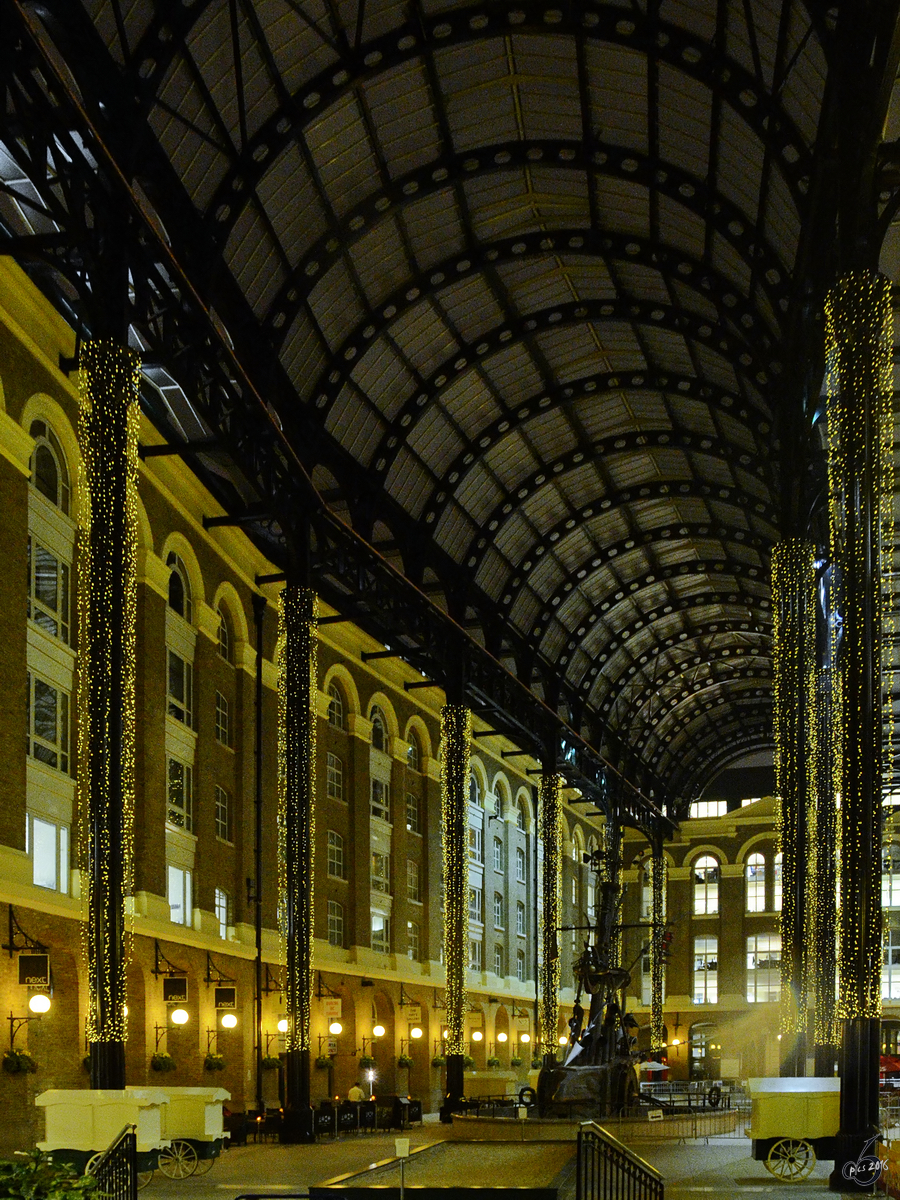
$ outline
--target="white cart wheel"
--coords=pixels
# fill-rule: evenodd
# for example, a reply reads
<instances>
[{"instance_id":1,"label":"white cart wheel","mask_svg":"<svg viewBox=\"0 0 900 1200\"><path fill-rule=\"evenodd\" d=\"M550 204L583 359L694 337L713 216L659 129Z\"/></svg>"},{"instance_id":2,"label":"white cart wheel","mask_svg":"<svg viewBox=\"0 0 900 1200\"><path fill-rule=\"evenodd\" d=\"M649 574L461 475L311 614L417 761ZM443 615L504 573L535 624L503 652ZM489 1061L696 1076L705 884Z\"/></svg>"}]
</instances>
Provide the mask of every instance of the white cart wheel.
<instances>
[{"instance_id":1,"label":"white cart wheel","mask_svg":"<svg viewBox=\"0 0 900 1200\"><path fill-rule=\"evenodd\" d=\"M169 1178L179 1180L188 1178L196 1172L198 1159L195 1148L187 1141L177 1139L172 1141L169 1147L160 1150L158 1160L159 1169Z\"/></svg>"}]
</instances>

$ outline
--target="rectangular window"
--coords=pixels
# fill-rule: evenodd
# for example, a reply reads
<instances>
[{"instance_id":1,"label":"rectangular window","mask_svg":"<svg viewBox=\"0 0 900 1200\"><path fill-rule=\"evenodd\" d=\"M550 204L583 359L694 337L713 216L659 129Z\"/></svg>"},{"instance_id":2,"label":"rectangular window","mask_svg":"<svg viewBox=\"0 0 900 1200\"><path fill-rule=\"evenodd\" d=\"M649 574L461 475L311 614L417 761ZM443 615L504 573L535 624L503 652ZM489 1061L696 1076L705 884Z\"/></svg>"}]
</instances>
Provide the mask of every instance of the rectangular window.
<instances>
[{"instance_id":1,"label":"rectangular window","mask_svg":"<svg viewBox=\"0 0 900 1200\"><path fill-rule=\"evenodd\" d=\"M228 937L229 928L234 925L233 916L232 897L225 891L216 887L215 892L215 911L219 926L219 936L224 939Z\"/></svg>"},{"instance_id":2,"label":"rectangular window","mask_svg":"<svg viewBox=\"0 0 900 1200\"><path fill-rule=\"evenodd\" d=\"M689 818L707 818L723 816L727 813L727 801L723 800L717 801L696 801L691 804L689 812Z\"/></svg>"},{"instance_id":3,"label":"rectangular window","mask_svg":"<svg viewBox=\"0 0 900 1200\"><path fill-rule=\"evenodd\" d=\"M649 954L642 954L641 959L641 1003L646 1006L650 1005L652 1001L652 987L651 958ZM665 998L665 968L663 974L663 998Z\"/></svg>"},{"instance_id":4,"label":"rectangular window","mask_svg":"<svg viewBox=\"0 0 900 1200\"><path fill-rule=\"evenodd\" d=\"M28 617L42 630L68 644L70 640L70 620L69 567L30 536L28 542Z\"/></svg>"},{"instance_id":5,"label":"rectangular window","mask_svg":"<svg viewBox=\"0 0 900 1200\"><path fill-rule=\"evenodd\" d=\"M215 735L218 742L227 747L231 746L229 707L228 701L222 693L215 691Z\"/></svg>"},{"instance_id":6,"label":"rectangular window","mask_svg":"<svg viewBox=\"0 0 900 1200\"><path fill-rule=\"evenodd\" d=\"M408 921L407 926L407 954L410 959L418 962L420 953L420 935L418 922Z\"/></svg>"},{"instance_id":7,"label":"rectangular window","mask_svg":"<svg viewBox=\"0 0 900 1200\"><path fill-rule=\"evenodd\" d=\"M694 939L693 994L693 1002L697 1004L716 1003L718 998L717 975L717 937L701 937Z\"/></svg>"},{"instance_id":8,"label":"rectangular window","mask_svg":"<svg viewBox=\"0 0 900 1200\"><path fill-rule=\"evenodd\" d=\"M480 940L474 939L470 939L469 945L470 953L469 969L480 973L483 969L483 944Z\"/></svg>"},{"instance_id":9,"label":"rectangular window","mask_svg":"<svg viewBox=\"0 0 900 1200\"><path fill-rule=\"evenodd\" d=\"M519 949L516 956L516 977L519 982L524 982L526 973L525 968L525 952Z\"/></svg>"},{"instance_id":10,"label":"rectangular window","mask_svg":"<svg viewBox=\"0 0 900 1200\"><path fill-rule=\"evenodd\" d=\"M745 870L746 896L746 908L748 912L765 912L766 873L765 860L761 854L753 854L748 858Z\"/></svg>"},{"instance_id":11,"label":"rectangular window","mask_svg":"<svg viewBox=\"0 0 900 1200\"><path fill-rule=\"evenodd\" d=\"M525 936L526 931L525 926L525 907L523 903L517 901L516 912L516 932L518 936Z\"/></svg>"},{"instance_id":12,"label":"rectangular window","mask_svg":"<svg viewBox=\"0 0 900 1200\"><path fill-rule=\"evenodd\" d=\"M168 684L167 707L168 714L188 726L192 727L192 665L170 649L168 649Z\"/></svg>"},{"instance_id":13,"label":"rectangular window","mask_svg":"<svg viewBox=\"0 0 900 1200\"><path fill-rule=\"evenodd\" d=\"M501 978L504 976L504 951L503 946L499 944L495 944L494 951L494 973Z\"/></svg>"},{"instance_id":14,"label":"rectangular window","mask_svg":"<svg viewBox=\"0 0 900 1200\"><path fill-rule=\"evenodd\" d=\"M409 900L417 902L421 900L420 891L420 867L417 861L407 859L407 891Z\"/></svg>"},{"instance_id":15,"label":"rectangular window","mask_svg":"<svg viewBox=\"0 0 900 1200\"><path fill-rule=\"evenodd\" d=\"M503 898L502 894L495 892L493 904L493 921L495 929L502 929L504 926L503 911Z\"/></svg>"},{"instance_id":16,"label":"rectangular window","mask_svg":"<svg viewBox=\"0 0 900 1200\"><path fill-rule=\"evenodd\" d=\"M390 855L374 851L371 856L371 886L372 890L384 893L390 893Z\"/></svg>"},{"instance_id":17,"label":"rectangular window","mask_svg":"<svg viewBox=\"0 0 900 1200\"><path fill-rule=\"evenodd\" d=\"M781 852L775 855L774 863L773 886L773 911L778 912L782 912L782 902L783 892L782 875L783 857Z\"/></svg>"},{"instance_id":18,"label":"rectangular window","mask_svg":"<svg viewBox=\"0 0 900 1200\"><path fill-rule=\"evenodd\" d=\"M390 809L389 786L381 780L374 779L371 784L371 816L390 823Z\"/></svg>"},{"instance_id":19,"label":"rectangular window","mask_svg":"<svg viewBox=\"0 0 900 1200\"><path fill-rule=\"evenodd\" d=\"M168 823L190 833L193 832L193 813L192 768L178 760L170 757L168 761L168 796L167 819Z\"/></svg>"},{"instance_id":20,"label":"rectangular window","mask_svg":"<svg viewBox=\"0 0 900 1200\"><path fill-rule=\"evenodd\" d=\"M373 951L385 954L390 953L390 919L387 915L373 912L371 916L371 947Z\"/></svg>"},{"instance_id":21,"label":"rectangular window","mask_svg":"<svg viewBox=\"0 0 900 1200\"><path fill-rule=\"evenodd\" d=\"M337 948L344 948L344 918L343 907L340 903L333 901L328 901L327 910L328 932L328 944Z\"/></svg>"},{"instance_id":22,"label":"rectangular window","mask_svg":"<svg viewBox=\"0 0 900 1200\"><path fill-rule=\"evenodd\" d=\"M26 853L33 859L33 885L67 894L69 883L69 827L28 815L26 819Z\"/></svg>"},{"instance_id":23,"label":"rectangular window","mask_svg":"<svg viewBox=\"0 0 900 1200\"><path fill-rule=\"evenodd\" d=\"M215 789L215 815L216 835L218 839L230 843L234 841L233 830L233 805L231 795L224 789L217 785Z\"/></svg>"},{"instance_id":24,"label":"rectangular window","mask_svg":"<svg viewBox=\"0 0 900 1200\"><path fill-rule=\"evenodd\" d=\"M26 716L27 734L26 747L28 755L47 766L65 773L69 773L70 759L69 751L70 737L69 710L69 697L67 693L28 672L27 679L27 712Z\"/></svg>"},{"instance_id":25,"label":"rectangular window","mask_svg":"<svg viewBox=\"0 0 900 1200\"><path fill-rule=\"evenodd\" d=\"M481 864L484 860L483 845L483 832L481 828L470 825L468 831L468 856L471 861Z\"/></svg>"},{"instance_id":26,"label":"rectangular window","mask_svg":"<svg viewBox=\"0 0 900 1200\"><path fill-rule=\"evenodd\" d=\"M407 793L406 798L406 809L407 831L412 833L421 834L420 817L420 809L419 798L415 795L411 793Z\"/></svg>"},{"instance_id":27,"label":"rectangular window","mask_svg":"<svg viewBox=\"0 0 900 1200\"><path fill-rule=\"evenodd\" d=\"M170 918L173 923L188 926L192 924L192 872L169 865L167 869L167 896L170 909Z\"/></svg>"},{"instance_id":28,"label":"rectangular window","mask_svg":"<svg viewBox=\"0 0 900 1200\"><path fill-rule=\"evenodd\" d=\"M494 870L503 872L503 845L501 839L495 838L493 842L493 866Z\"/></svg>"},{"instance_id":29,"label":"rectangular window","mask_svg":"<svg viewBox=\"0 0 900 1200\"><path fill-rule=\"evenodd\" d=\"M327 830L327 872L329 877L338 879L345 880L344 849L344 838L335 831Z\"/></svg>"},{"instance_id":30,"label":"rectangular window","mask_svg":"<svg viewBox=\"0 0 900 1200\"><path fill-rule=\"evenodd\" d=\"M524 883L526 879L525 866L525 853L523 849L517 847L516 854L516 881Z\"/></svg>"},{"instance_id":31,"label":"rectangular window","mask_svg":"<svg viewBox=\"0 0 900 1200\"><path fill-rule=\"evenodd\" d=\"M755 935L747 938L747 999L750 1003L776 1001L780 999L781 985L781 935L777 933Z\"/></svg>"},{"instance_id":32,"label":"rectangular window","mask_svg":"<svg viewBox=\"0 0 900 1200\"><path fill-rule=\"evenodd\" d=\"M326 785L326 794L328 799L343 802L344 798L343 787L343 767L342 760L337 756L329 752L327 756Z\"/></svg>"},{"instance_id":33,"label":"rectangular window","mask_svg":"<svg viewBox=\"0 0 900 1200\"><path fill-rule=\"evenodd\" d=\"M469 916L471 921L483 923L483 889L469 886Z\"/></svg>"}]
</instances>

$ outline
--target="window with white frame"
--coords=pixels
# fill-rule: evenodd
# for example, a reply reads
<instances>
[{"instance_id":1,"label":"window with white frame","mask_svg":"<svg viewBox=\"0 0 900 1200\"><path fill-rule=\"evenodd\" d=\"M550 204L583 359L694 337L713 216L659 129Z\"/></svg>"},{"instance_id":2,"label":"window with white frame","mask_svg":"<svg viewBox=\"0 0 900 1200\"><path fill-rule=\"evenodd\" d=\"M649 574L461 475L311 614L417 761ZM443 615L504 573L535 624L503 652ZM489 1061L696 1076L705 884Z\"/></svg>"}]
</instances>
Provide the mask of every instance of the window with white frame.
<instances>
[{"instance_id":1,"label":"window with white frame","mask_svg":"<svg viewBox=\"0 0 900 1200\"><path fill-rule=\"evenodd\" d=\"M500 838L493 838L493 869L502 873L503 867L503 844Z\"/></svg>"},{"instance_id":2,"label":"window with white frame","mask_svg":"<svg viewBox=\"0 0 900 1200\"><path fill-rule=\"evenodd\" d=\"M420 902L421 898L420 873L420 865L418 861L407 859L407 896L410 901Z\"/></svg>"},{"instance_id":3,"label":"window with white frame","mask_svg":"<svg viewBox=\"0 0 900 1200\"><path fill-rule=\"evenodd\" d=\"M524 982L526 977L525 954L523 950L518 950L516 956L516 977L518 982Z\"/></svg>"},{"instance_id":4,"label":"window with white frame","mask_svg":"<svg viewBox=\"0 0 900 1200\"><path fill-rule=\"evenodd\" d=\"M900 907L900 846L895 843L891 843L884 846L882 852L882 908L888 908Z\"/></svg>"},{"instance_id":5,"label":"window with white frame","mask_svg":"<svg viewBox=\"0 0 900 1200\"><path fill-rule=\"evenodd\" d=\"M418 772L420 769L421 755L421 751L418 737L414 730L410 729L408 733L407 764L408 769Z\"/></svg>"},{"instance_id":6,"label":"window with white frame","mask_svg":"<svg viewBox=\"0 0 900 1200\"><path fill-rule=\"evenodd\" d=\"M717 937L699 937L694 939L693 982L693 1003L698 1004L710 1004L717 1003L718 995L718 986Z\"/></svg>"},{"instance_id":7,"label":"window with white frame","mask_svg":"<svg viewBox=\"0 0 900 1200\"><path fill-rule=\"evenodd\" d=\"M66 644L70 643L70 565L41 544L36 538L28 536L28 601L27 616L44 632Z\"/></svg>"},{"instance_id":8,"label":"window with white frame","mask_svg":"<svg viewBox=\"0 0 900 1200\"><path fill-rule=\"evenodd\" d=\"M481 807L481 787L478 778L474 772L470 775L469 798L469 804L475 807Z\"/></svg>"},{"instance_id":9,"label":"window with white frame","mask_svg":"<svg viewBox=\"0 0 900 1200\"><path fill-rule=\"evenodd\" d=\"M228 663L232 663L232 638L229 620L221 605L217 610L218 623L217 642L217 650L220 657Z\"/></svg>"},{"instance_id":10,"label":"window with white frame","mask_svg":"<svg viewBox=\"0 0 900 1200\"><path fill-rule=\"evenodd\" d=\"M372 724L372 749L388 753L388 727L385 715L381 708L375 704L370 711L370 720Z\"/></svg>"},{"instance_id":11,"label":"window with white frame","mask_svg":"<svg viewBox=\"0 0 900 1200\"><path fill-rule=\"evenodd\" d=\"M390 891L390 854L373 850L371 857L371 890L388 894Z\"/></svg>"},{"instance_id":12,"label":"window with white frame","mask_svg":"<svg viewBox=\"0 0 900 1200\"><path fill-rule=\"evenodd\" d=\"M341 880L345 879L344 840L340 834L332 830L327 830L327 873L329 877Z\"/></svg>"},{"instance_id":13,"label":"window with white frame","mask_svg":"<svg viewBox=\"0 0 900 1200\"><path fill-rule=\"evenodd\" d=\"M330 683L328 690L328 697L329 699L327 720L329 725L334 728L343 730L345 726L344 717L344 705L342 693L335 683Z\"/></svg>"},{"instance_id":14,"label":"window with white frame","mask_svg":"<svg viewBox=\"0 0 900 1200\"><path fill-rule=\"evenodd\" d=\"M782 888L783 856L780 851L774 856L773 867L773 911L778 912L782 911Z\"/></svg>"},{"instance_id":15,"label":"window with white frame","mask_svg":"<svg viewBox=\"0 0 900 1200\"><path fill-rule=\"evenodd\" d=\"M168 760L168 794L167 817L168 823L189 833L193 832L194 821L193 804L192 768L178 759L170 756Z\"/></svg>"},{"instance_id":16,"label":"window with white frame","mask_svg":"<svg viewBox=\"0 0 900 1200\"><path fill-rule=\"evenodd\" d=\"M694 914L699 915L714 914L718 912L719 864L713 856L702 856L696 862L693 869L694 891Z\"/></svg>"},{"instance_id":17,"label":"window with white frame","mask_svg":"<svg viewBox=\"0 0 900 1200\"><path fill-rule=\"evenodd\" d=\"M727 801L723 800L715 801L696 801L691 804L689 812L689 818L706 818L717 817L725 815L727 811Z\"/></svg>"},{"instance_id":18,"label":"window with white frame","mask_svg":"<svg viewBox=\"0 0 900 1200\"><path fill-rule=\"evenodd\" d=\"M30 427L30 436L36 440L31 460L31 483L34 489L68 516L70 505L70 492L68 468L61 446L53 430L42 420L34 420Z\"/></svg>"},{"instance_id":19,"label":"window with white frame","mask_svg":"<svg viewBox=\"0 0 900 1200\"><path fill-rule=\"evenodd\" d=\"M26 750L29 756L48 767L68 775L70 766L70 698L66 691L46 681L32 672L27 672Z\"/></svg>"},{"instance_id":20,"label":"window with white frame","mask_svg":"<svg viewBox=\"0 0 900 1200\"><path fill-rule=\"evenodd\" d=\"M421 834L420 815L420 804L419 799L415 794L407 792L406 797L406 811L407 831L416 834Z\"/></svg>"},{"instance_id":21,"label":"window with white frame","mask_svg":"<svg viewBox=\"0 0 900 1200\"><path fill-rule=\"evenodd\" d=\"M495 930L504 928L503 905L503 895L495 891L493 903L493 921Z\"/></svg>"},{"instance_id":22,"label":"window with white frame","mask_svg":"<svg viewBox=\"0 0 900 1200\"><path fill-rule=\"evenodd\" d=\"M766 865L764 856L759 853L753 853L747 858L745 868L745 886L746 912L765 912L766 900Z\"/></svg>"},{"instance_id":23,"label":"window with white frame","mask_svg":"<svg viewBox=\"0 0 900 1200\"><path fill-rule=\"evenodd\" d=\"M231 747L231 736L229 706L227 698L221 693L216 690L215 697L215 737L219 743L227 747Z\"/></svg>"},{"instance_id":24,"label":"window with white frame","mask_svg":"<svg viewBox=\"0 0 900 1200\"><path fill-rule=\"evenodd\" d=\"M525 853L522 848L517 848L515 857L516 865L516 881L524 883L526 880L526 864Z\"/></svg>"},{"instance_id":25,"label":"window with white frame","mask_svg":"<svg viewBox=\"0 0 900 1200\"><path fill-rule=\"evenodd\" d=\"M216 836L219 840L231 843L234 841L234 833L233 802L231 794L220 786L216 784L215 791L215 818Z\"/></svg>"},{"instance_id":26,"label":"window with white frame","mask_svg":"<svg viewBox=\"0 0 900 1200\"><path fill-rule=\"evenodd\" d=\"M521 902L517 902L516 909L516 932L518 936L525 936L526 931L525 924L525 905Z\"/></svg>"},{"instance_id":27,"label":"window with white frame","mask_svg":"<svg viewBox=\"0 0 900 1200\"><path fill-rule=\"evenodd\" d=\"M331 947L344 948L344 913L343 906L338 902L329 900L327 906L327 920L328 942Z\"/></svg>"},{"instance_id":28,"label":"window with white frame","mask_svg":"<svg viewBox=\"0 0 900 1200\"><path fill-rule=\"evenodd\" d=\"M526 822L524 805L521 800L517 803L516 814L516 825L518 830L522 831L526 831Z\"/></svg>"},{"instance_id":29,"label":"window with white frame","mask_svg":"<svg viewBox=\"0 0 900 1200\"><path fill-rule=\"evenodd\" d=\"M754 935L747 938L747 1002L770 1002L779 1000L781 992L781 956L782 946L780 933Z\"/></svg>"},{"instance_id":30,"label":"window with white frame","mask_svg":"<svg viewBox=\"0 0 900 1200\"><path fill-rule=\"evenodd\" d=\"M228 938L230 929L234 923L232 898L228 892L217 887L214 894L215 912L219 927L219 935L223 940Z\"/></svg>"},{"instance_id":31,"label":"window with white frame","mask_svg":"<svg viewBox=\"0 0 900 1200\"><path fill-rule=\"evenodd\" d=\"M172 649L168 649L167 704L168 714L188 727L192 727L192 665Z\"/></svg>"},{"instance_id":32,"label":"window with white frame","mask_svg":"<svg viewBox=\"0 0 900 1200\"><path fill-rule=\"evenodd\" d=\"M372 912L371 917L371 950L385 954L390 953L390 917L384 913Z\"/></svg>"},{"instance_id":33,"label":"window with white frame","mask_svg":"<svg viewBox=\"0 0 900 1200\"><path fill-rule=\"evenodd\" d=\"M503 977L505 973L504 961L504 947L500 943L495 943L494 948L494 962L493 969L495 974L499 977Z\"/></svg>"},{"instance_id":34,"label":"window with white frame","mask_svg":"<svg viewBox=\"0 0 900 1200\"><path fill-rule=\"evenodd\" d=\"M168 590L168 605L176 613L185 619L188 623L192 623L192 600L188 572L182 559L175 552L170 552L167 558L167 565L170 570Z\"/></svg>"},{"instance_id":35,"label":"window with white frame","mask_svg":"<svg viewBox=\"0 0 900 1200\"><path fill-rule=\"evenodd\" d=\"M483 907L483 888L475 886L469 886L469 914L470 920L479 923L483 923L484 914Z\"/></svg>"},{"instance_id":36,"label":"window with white frame","mask_svg":"<svg viewBox=\"0 0 900 1200\"><path fill-rule=\"evenodd\" d=\"M380 779L371 779L371 816L390 824L390 798L389 785Z\"/></svg>"},{"instance_id":37,"label":"window with white frame","mask_svg":"<svg viewBox=\"0 0 900 1200\"><path fill-rule=\"evenodd\" d=\"M477 939L469 939L469 970L480 972L483 970L483 944L481 940Z\"/></svg>"},{"instance_id":38,"label":"window with white frame","mask_svg":"<svg viewBox=\"0 0 900 1200\"><path fill-rule=\"evenodd\" d=\"M328 799L340 802L344 802L343 775L343 761L336 755L328 751L326 762L326 795Z\"/></svg>"},{"instance_id":39,"label":"window with white frame","mask_svg":"<svg viewBox=\"0 0 900 1200\"><path fill-rule=\"evenodd\" d=\"M27 813L26 818L26 853L32 860L32 881L35 886L66 894L69 890L69 826Z\"/></svg>"},{"instance_id":40,"label":"window with white frame","mask_svg":"<svg viewBox=\"0 0 900 1200\"><path fill-rule=\"evenodd\" d=\"M419 924L414 921L407 921L407 954L408 958L414 961L418 961L420 954L420 935Z\"/></svg>"},{"instance_id":41,"label":"window with white frame","mask_svg":"<svg viewBox=\"0 0 900 1200\"><path fill-rule=\"evenodd\" d=\"M892 928L888 926L883 947L883 959L881 983L882 999L895 1001L900 1000L900 929Z\"/></svg>"},{"instance_id":42,"label":"window with white frame","mask_svg":"<svg viewBox=\"0 0 900 1200\"><path fill-rule=\"evenodd\" d=\"M192 925L192 872L169 864L167 868L167 897L170 909L170 918L173 923L188 926Z\"/></svg>"},{"instance_id":43,"label":"window with white frame","mask_svg":"<svg viewBox=\"0 0 900 1200\"><path fill-rule=\"evenodd\" d=\"M482 865L484 861L483 842L483 828L470 824L468 828L468 854L469 860Z\"/></svg>"}]
</instances>

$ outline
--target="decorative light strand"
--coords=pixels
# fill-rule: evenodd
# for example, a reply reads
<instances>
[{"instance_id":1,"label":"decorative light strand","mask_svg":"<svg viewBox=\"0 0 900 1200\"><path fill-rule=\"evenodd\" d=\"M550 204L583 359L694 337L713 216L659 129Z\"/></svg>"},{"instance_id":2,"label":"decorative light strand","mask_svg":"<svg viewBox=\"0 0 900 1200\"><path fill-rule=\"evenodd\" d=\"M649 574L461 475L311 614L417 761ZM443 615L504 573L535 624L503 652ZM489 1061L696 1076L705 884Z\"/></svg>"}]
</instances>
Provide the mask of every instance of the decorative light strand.
<instances>
[{"instance_id":1,"label":"decorative light strand","mask_svg":"<svg viewBox=\"0 0 900 1200\"><path fill-rule=\"evenodd\" d=\"M77 667L78 757L78 792L84 931L89 987L87 1034L89 1043L126 1041L126 972L131 940L131 918L127 898L133 894L135 750L137 488L140 360L135 352L110 341L96 340L84 343L80 349L78 438L82 456L78 542L78 590L79 636Z\"/></svg>"},{"instance_id":2,"label":"decorative light strand","mask_svg":"<svg viewBox=\"0 0 900 1200\"><path fill-rule=\"evenodd\" d=\"M832 770L831 736L832 672L830 667L822 667L817 674L817 734L814 750L816 778L816 824L810 832L817 845L815 908L812 947L815 963L815 1006L814 1039L816 1045L837 1047L839 1040L835 1019L836 987L836 914L837 826Z\"/></svg>"},{"instance_id":3,"label":"decorative light strand","mask_svg":"<svg viewBox=\"0 0 900 1200\"><path fill-rule=\"evenodd\" d=\"M310 1023L313 971L313 910L317 696L317 597L311 589L290 584L282 590L279 629L280 654L278 664L279 921L285 969L286 1051L310 1050Z\"/></svg>"},{"instance_id":4,"label":"decorative light strand","mask_svg":"<svg viewBox=\"0 0 900 1200\"><path fill-rule=\"evenodd\" d=\"M650 1050L656 1054L666 1049L664 1026L664 981L666 946L666 928L667 862L664 853L654 853L650 861L651 903L651 918L652 926L650 944L651 987Z\"/></svg>"},{"instance_id":5,"label":"decorative light strand","mask_svg":"<svg viewBox=\"0 0 900 1200\"><path fill-rule=\"evenodd\" d=\"M775 766L776 782L776 830L782 855L781 968L781 1031L791 1035L806 1028L808 985L806 913L812 914L808 904L799 905L801 887L806 895L812 882L806 841L800 835L815 804L815 763L808 744L815 727L815 577L813 545L800 539L787 539L775 545L772 555Z\"/></svg>"},{"instance_id":6,"label":"decorative light strand","mask_svg":"<svg viewBox=\"0 0 900 1200\"><path fill-rule=\"evenodd\" d=\"M540 800L541 806L541 837L543 844L543 903L541 917L541 935L542 957L539 972L539 1021L538 1036L544 1054L555 1054L558 1048L559 993L560 979L559 933L561 906L562 823L561 801L563 780L560 774L550 773L542 776Z\"/></svg>"},{"instance_id":7,"label":"decorative light strand","mask_svg":"<svg viewBox=\"0 0 900 1200\"><path fill-rule=\"evenodd\" d=\"M444 898L444 960L446 972L445 998L447 1027L446 1050L449 1055L465 1053L464 1020L467 1007L466 978L469 926L468 889L468 795L470 760L471 713L464 705L446 704L441 711L442 803L442 843Z\"/></svg>"},{"instance_id":8,"label":"decorative light strand","mask_svg":"<svg viewBox=\"0 0 900 1200\"><path fill-rule=\"evenodd\" d=\"M892 318L889 281L882 276L859 271L840 280L830 292L825 305L826 336L830 550L839 578L843 621L832 626L832 659L839 701L834 711L833 743L836 801L840 807L838 863L853 862L853 872L840 881L838 978L839 984L838 1016L842 1018L878 1018L881 1010L882 923L880 901L882 784L884 779L883 692L886 611L881 579L892 548L893 501Z\"/></svg>"}]
</instances>

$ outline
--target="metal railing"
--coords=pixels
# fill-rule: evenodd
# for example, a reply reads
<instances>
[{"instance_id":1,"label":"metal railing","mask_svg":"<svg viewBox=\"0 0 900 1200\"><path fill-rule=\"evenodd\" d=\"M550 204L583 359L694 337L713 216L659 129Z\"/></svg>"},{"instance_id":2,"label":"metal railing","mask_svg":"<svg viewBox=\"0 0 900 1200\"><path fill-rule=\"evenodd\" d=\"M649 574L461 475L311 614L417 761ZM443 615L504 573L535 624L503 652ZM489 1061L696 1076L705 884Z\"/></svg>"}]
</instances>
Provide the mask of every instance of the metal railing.
<instances>
[{"instance_id":1,"label":"metal railing","mask_svg":"<svg viewBox=\"0 0 900 1200\"><path fill-rule=\"evenodd\" d=\"M576 1200L664 1200L663 1178L660 1173L597 1124L588 1121L579 1128L577 1143Z\"/></svg>"},{"instance_id":2,"label":"metal railing","mask_svg":"<svg viewBox=\"0 0 900 1200\"><path fill-rule=\"evenodd\" d=\"M137 1200L138 1183L137 1174L137 1143L135 1125L126 1125L109 1147L88 1163L86 1172L92 1175L97 1181L96 1194L106 1200Z\"/></svg>"}]
</instances>

